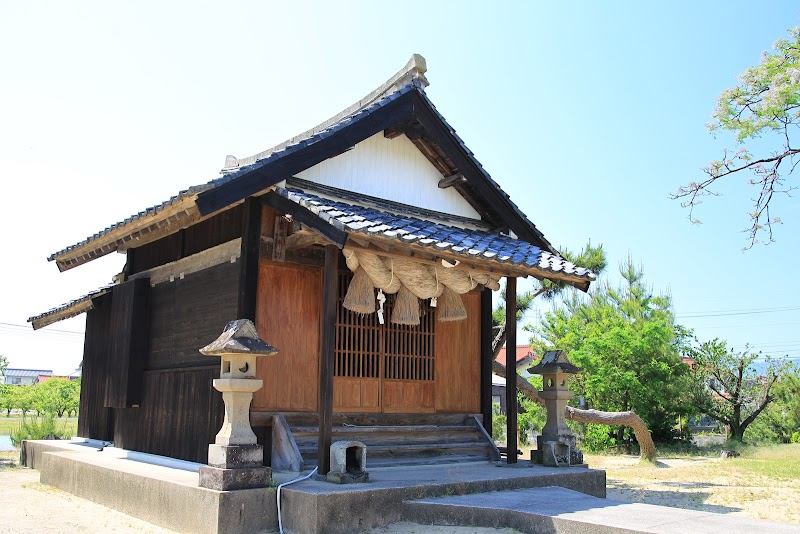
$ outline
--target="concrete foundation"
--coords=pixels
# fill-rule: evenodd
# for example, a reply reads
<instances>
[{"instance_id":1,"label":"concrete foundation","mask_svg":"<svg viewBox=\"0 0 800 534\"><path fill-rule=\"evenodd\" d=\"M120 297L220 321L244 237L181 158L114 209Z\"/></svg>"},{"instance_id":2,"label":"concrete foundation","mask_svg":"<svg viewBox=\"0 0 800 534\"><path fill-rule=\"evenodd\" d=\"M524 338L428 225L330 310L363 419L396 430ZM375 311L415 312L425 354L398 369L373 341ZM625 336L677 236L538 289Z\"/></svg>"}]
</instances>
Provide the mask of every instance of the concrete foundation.
<instances>
[{"instance_id":1,"label":"concrete foundation","mask_svg":"<svg viewBox=\"0 0 800 534\"><path fill-rule=\"evenodd\" d=\"M198 486L198 473L118 458L90 447L49 442L26 442L26 465L33 466L41 472L40 481L71 493L157 525L179 532L208 533L248 533L268 531L277 526L276 491L268 488L233 491L216 491Z\"/></svg>"},{"instance_id":2,"label":"concrete foundation","mask_svg":"<svg viewBox=\"0 0 800 534\"><path fill-rule=\"evenodd\" d=\"M269 532L278 530L275 488L219 491L198 486L200 465L181 462L193 470L187 470L144 463L119 456L125 451L106 448L103 452L93 447L62 441L31 441L25 443L25 464L41 471L42 482L155 524L180 532L213 533L244 533ZM560 485L601 497L605 497L605 472L590 469L564 468L547 468L522 462L516 467L499 467L492 463L480 464L428 466L424 468L396 468L372 469L369 483L340 485L310 479L282 489L282 513L284 529L296 533L338 533L357 532L407 519L403 511L403 502L410 499L545 486ZM276 482L287 482L297 474L273 472Z\"/></svg>"}]
</instances>

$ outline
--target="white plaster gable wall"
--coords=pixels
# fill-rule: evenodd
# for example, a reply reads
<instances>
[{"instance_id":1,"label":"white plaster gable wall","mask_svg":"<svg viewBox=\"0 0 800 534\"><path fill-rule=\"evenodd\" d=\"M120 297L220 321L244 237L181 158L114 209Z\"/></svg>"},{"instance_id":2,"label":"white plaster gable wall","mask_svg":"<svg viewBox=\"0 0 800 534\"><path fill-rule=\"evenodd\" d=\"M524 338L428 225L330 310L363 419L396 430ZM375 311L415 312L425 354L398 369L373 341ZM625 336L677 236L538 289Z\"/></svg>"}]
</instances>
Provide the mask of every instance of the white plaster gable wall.
<instances>
[{"instance_id":1,"label":"white plaster gable wall","mask_svg":"<svg viewBox=\"0 0 800 534\"><path fill-rule=\"evenodd\" d=\"M338 188L446 213L478 219L481 217L454 188L440 189L437 184L443 176L424 156L404 134L393 139L387 139L381 132L356 145L353 149L338 156L327 160L298 174L299 178Z\"/></svg>"}]
</instances>

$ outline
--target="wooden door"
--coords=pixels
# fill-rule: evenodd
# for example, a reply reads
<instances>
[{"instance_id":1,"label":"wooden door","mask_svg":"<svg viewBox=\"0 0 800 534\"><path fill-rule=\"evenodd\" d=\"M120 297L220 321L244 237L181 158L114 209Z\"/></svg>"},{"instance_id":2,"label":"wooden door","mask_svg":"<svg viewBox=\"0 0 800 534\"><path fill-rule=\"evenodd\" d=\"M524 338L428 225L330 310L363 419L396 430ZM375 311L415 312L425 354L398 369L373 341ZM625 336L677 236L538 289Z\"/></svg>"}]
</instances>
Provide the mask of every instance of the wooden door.
<instances>
[{"instance_id":1,"label":"wooden door","mask_svg":"<svg viewBox=\"0 0 800 534\"><path fill-rule=\"evenodd\" d=\"M433 329L435 323L433 310L423 306L420 326L395 325L389 322L394 296L389 295L385 306L386 323L381 325L376 314L360 315L345 309L342 305L351 277L348 273L341 273L339 280L339 304L337 308L337 343L334 384L334 410L338 412L369 412L422 413L434 411L435 346Z\"/></svg>"},{"instance_id":2,"label":"wooden door","mask_svg":"<svg viewBox=\"0 0 800 534\"><path fill-rule=\"evenodd\" d=\"M269 411L314 411L318 409L320 337L320 311L319 298L322 286L321 272L317 269L308 269L262 261L259 266L258 295L256 311L256 326L260 336L279 350L277 355L259 359L256 376L264 381L264 386L254 394L251 409Z\"/></svg>"}]
</instances>

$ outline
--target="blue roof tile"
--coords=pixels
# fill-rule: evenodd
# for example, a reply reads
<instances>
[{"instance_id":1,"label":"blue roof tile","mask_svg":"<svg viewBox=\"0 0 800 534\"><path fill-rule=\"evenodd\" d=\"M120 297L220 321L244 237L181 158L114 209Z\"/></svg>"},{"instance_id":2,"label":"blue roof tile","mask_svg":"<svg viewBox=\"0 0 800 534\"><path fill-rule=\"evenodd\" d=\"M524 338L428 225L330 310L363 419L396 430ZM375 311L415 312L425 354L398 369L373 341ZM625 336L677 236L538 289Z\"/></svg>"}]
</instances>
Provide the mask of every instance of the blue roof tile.
<instances>
[{"instance_id":1,"label":"blue roof tile","mask_svg":"<svg viewBox=\"0 0 800 534\"><path fill-rule=\"evenodd\" d=\"M341 192L351 198L349 203L333 197L334 189L326 186L325 193L327 198L318 196L309 190L317 185L304 182L307 186L305 190L297 187L280 187L275 190L286 198L319 214L331 223L337 223L348 232L367 236L398 239L402 242L432 248L436 251L447 250L528 270L535 269L540 277L551 273L556 275L564 273L591 283L595 278L594 273L578 267L558 256L529 243L503 234L480 229L473 229L419 218L407 213L398 213L350 203L357 200L365 201L354 192ZM292 183L301 182L293 179Z\"/></svg>"}]
</instances>

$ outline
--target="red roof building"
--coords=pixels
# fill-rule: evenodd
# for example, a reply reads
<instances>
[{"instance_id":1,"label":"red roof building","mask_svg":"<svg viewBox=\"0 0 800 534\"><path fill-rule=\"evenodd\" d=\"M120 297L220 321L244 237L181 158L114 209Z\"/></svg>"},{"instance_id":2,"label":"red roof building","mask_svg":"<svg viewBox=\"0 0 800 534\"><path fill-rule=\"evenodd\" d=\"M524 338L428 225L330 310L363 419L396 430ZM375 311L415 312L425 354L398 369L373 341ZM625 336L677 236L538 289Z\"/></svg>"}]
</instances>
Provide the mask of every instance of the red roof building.
<instances>
[{"instance_id":1,"label":"red roof building","mask_svg":"<svg viewBox=\"0 0 800 534\"><path fill-rule=\"evenodd\" d=\"M532 365L533 363L534 355L529 345L516 345L516 366L518 367L522 364L527 364ZM506 346L503 346L500 350L496 359L496 361L506 366Z\"/></svg>"}]
</instances>

